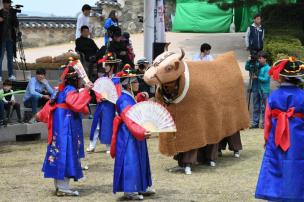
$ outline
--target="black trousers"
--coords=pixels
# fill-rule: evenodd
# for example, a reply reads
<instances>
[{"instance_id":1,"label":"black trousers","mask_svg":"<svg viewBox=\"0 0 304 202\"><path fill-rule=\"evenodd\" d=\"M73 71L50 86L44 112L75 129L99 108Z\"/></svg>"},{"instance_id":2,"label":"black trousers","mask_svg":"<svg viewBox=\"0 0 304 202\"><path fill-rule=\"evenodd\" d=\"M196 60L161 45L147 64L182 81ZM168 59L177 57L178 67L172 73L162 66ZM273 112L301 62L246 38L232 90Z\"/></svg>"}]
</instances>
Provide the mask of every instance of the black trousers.
<instances>
[{"instance_id":1,"label":"black trousers","mask_svg":"<svg viewBox=\"0 0 304 202\"><path fill-rule=\"evenodd\" d=\"M4 108L6 112L6 116L9 120L11 114L13 111L14 110L16 111L18 119L18 121L21 121L21 115L20 104L18 103L14 103L14 104L10 102L6 103L4 103Z\"/></svg>"}]
</instances>

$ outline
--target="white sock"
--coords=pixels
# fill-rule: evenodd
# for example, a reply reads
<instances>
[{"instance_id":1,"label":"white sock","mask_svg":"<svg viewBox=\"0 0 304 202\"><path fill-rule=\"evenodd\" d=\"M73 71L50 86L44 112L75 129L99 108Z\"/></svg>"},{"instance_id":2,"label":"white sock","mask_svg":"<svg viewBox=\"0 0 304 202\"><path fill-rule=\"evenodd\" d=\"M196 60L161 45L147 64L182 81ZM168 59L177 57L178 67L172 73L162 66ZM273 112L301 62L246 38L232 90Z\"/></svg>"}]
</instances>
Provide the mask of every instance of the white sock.
<instances>
[{"instance_id":1,"label":"white sock","mask_svg":"<svg viewBox=\"0 0 304 202\"><path fill-rule=\"evenodd\" d=\"M64 180L58 180L54 179L55 188L57 188L63 190L70 190L69 184L70 180L69 178L64 178Z\"/></svg>"},{"instance_id":2,"label":"white sock","mask_svg":"<svg viewBox=\"0 0 304 202\"><path fill-rule=\"evenodd\" d=\"M94 133L94 136L92 141L90 141L89 148L91 150L96 148L97 141L99 134L99 129L96 129Z\"/></svg>"}]
</instances>

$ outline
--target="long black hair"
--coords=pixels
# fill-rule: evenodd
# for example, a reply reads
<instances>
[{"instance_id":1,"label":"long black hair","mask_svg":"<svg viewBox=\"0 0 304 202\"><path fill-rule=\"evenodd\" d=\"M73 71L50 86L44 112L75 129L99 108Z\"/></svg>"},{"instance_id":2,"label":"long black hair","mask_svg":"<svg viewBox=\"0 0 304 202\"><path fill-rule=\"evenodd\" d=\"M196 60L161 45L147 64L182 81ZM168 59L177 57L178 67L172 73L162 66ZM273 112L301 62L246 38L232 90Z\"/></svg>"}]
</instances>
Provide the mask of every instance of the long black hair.
<instances>
[{"instance_id":1,"label":"long black hair","mask_svg":"<svg viewBox=\"0 0 304 202\"><path fill-rule=\"evenodd\" d=\"M113 21L118 22L118 19L116 17L116 11L114 10L112 10L109 14L108 18L111 18Z\"/></svg>"}]
</instances>

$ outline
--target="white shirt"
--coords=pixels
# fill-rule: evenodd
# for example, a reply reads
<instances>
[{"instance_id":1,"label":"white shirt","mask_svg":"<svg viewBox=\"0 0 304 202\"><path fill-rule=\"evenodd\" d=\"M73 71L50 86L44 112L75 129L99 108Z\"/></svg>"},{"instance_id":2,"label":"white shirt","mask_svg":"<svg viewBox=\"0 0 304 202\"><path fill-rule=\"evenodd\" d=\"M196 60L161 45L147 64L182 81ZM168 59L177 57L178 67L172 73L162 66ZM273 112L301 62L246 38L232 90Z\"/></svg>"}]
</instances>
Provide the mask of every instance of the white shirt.
<instances>
[{"instance_id":1,"label":"white shirt","mask_svg":"<svg viewBox=\"0 0 304 202\"><path fill-rule=\"evenodd\" d=\"M81 35L81 27L86 25L87 26L89 27L91 33L92 29L91 31L91 26L89 20L89 16L85 16L82 12L78 17L77 21L76 32L76 39L80 37Z\"/></svg>"},{"instance_id":2,"label":"white shirt","mask_svg":"<svg viewBox=\"0 0 304 202\"><path fill-rule=\"evenodd\" d=\"M198 54L194 55L192 59L194 61L213 61L213 59L214 61L213 56L209 55L205 55L203 58L202 56L199 52Z\"/></svg>"}]
</instances>

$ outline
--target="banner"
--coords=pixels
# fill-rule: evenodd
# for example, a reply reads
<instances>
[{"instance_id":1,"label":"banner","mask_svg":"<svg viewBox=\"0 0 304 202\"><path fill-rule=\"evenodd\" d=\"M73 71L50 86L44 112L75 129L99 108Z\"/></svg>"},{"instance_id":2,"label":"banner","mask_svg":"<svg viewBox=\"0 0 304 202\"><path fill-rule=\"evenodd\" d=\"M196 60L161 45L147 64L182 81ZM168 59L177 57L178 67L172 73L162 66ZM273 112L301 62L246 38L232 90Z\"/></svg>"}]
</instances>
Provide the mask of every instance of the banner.
<instances>
[{"instance_id":1,"label":"banner","mask_svg":"<svg viewBox=\"0 0 304 202\"><path fill-rule=\"evenodd\" d=\"M156 7L157 11L155 23L156 30L155 37L155 42L161 43L165 43L166 42L165 33L165 23L164 14L165 10L164 8L164 4L163 0L157 0Z\"/></svg>"}]
</instances>

